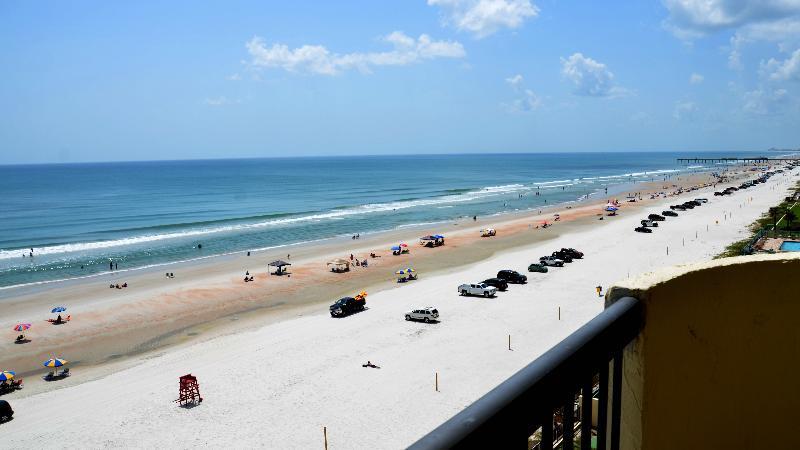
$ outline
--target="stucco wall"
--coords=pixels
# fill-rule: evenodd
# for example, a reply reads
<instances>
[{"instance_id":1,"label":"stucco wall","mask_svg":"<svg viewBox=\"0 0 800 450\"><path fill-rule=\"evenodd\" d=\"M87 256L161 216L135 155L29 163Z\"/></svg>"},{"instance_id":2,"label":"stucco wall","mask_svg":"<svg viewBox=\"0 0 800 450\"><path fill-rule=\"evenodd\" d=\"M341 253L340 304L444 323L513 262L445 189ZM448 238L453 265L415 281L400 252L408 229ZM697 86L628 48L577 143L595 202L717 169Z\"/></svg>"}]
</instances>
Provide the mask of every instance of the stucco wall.
<instances>
[{"instance_id":1,"label":"stucco wall","mask_svg":"<svg viewBox=\"0 0 800 450\"><path fill-rule=\"evenodd\" d=\"M745 448L791 447L797 445L792 430L797 429L800 395L800 255L782 254L729 258L701 264L670 268L621 283L607 293L606 304L629 294L644 301L645 321L642 333L624 353L622 440L624 449Z\"/></svg>"}]
</instances>

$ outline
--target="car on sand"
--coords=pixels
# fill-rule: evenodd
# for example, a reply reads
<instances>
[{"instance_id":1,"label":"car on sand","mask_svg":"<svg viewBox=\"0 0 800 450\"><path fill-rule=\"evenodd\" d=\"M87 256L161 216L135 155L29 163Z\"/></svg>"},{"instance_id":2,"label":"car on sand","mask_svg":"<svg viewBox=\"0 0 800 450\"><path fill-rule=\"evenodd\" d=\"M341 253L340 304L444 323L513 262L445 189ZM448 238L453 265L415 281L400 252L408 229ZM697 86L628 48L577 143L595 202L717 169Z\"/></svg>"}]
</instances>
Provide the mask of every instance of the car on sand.
<instances>
[{"instance_id":1,"label":"car on sand","mask_svg":"<svg viewBox=\"0 0 800 450\"><path fill-rule=\"evenodd\" d=\"M460 295L464 296L469 295L489 297L492 297L496 295L497 290L495 287L489 286L483 283L466 283L468 284L463 284L458 287L458 291Z\"/></svg>"},{"instance_id":2,"label":"car on sand","mask_svg":"<svg viewBox=\"0 0 800 450\"><path fill-rule=\"evenodd\" d=\"M560 259L556 258L552 256L544 256L540 258L540 262L541 264L546 266L563 267L564 263L564 261Z\"/></svg>"},{"instance_id":3,"label":"car on sand","mask_svg":"<svg viewBox=\"0 0 800 450\"><path fill-rule=\"evenodd\" d=\"M528 271L531 272L547 273L548 272L548 268L543 264L539 263L533 263L528 266Z\"/></svg>"},{"instance_id":4,"label":"car on sand","mask_svg":"<svg viewBox=\"0 0 800 450\"><path fill-rule=\"evenodd\" d=\"M657 214L649 214L647 218L650 220L657 221L664 221L666 220L664 216Z\"/></svg>"},{"instance_id":5,"label":"car on sand","mask_svg":"<svg viewBox=\"0 0 800 450\"><path fill-rule=\"evenodd\" d=\"M482 283L496 288L500 291L504 291L508 289L508 284L509 284L506 280L499 278L490 278L482 281Z\"/></svg>"},{"instance_id":6,"label":"car on sand","mask_svg":"<svg viewBox=\"0 0 800 450\"><path fill-rule=\"evenodd\" d=\"M366 300L362 298L361 300L351 297L343 297L330 306L330 313L332 317L344 317L351 314L362 311L365 309Z\"/></svg>"},{"instance_id":7,"label":"car on sand","mask_svg":"<svg viewBox=\"0 0 800 450\"><path fill-rule=\"evenodd\" d=\"M584 255L584 253L577 250L573 248L562 248L560 251L566 254L568 254L574 259L582 259Z\"/></svg>"},{"instance_id":8,"label":"car on sand","mask_svg":"<svg viewBox=\"0 0 800 450\"><path fill-rule=\"evenodd\" d=\"M636 232L647 233L652 233L652 229L647 227L641 226L640 227L636 227L635 230Z\"/></svg>"},{"instance_id":9,"label":"car on sand","mask_svg":"<svg viewBox=\"0 0 800 450\"><path fill-rule=\"evenodd\" d=\"M9 403L4 400L0 400L0 423L14 419L13 418L14 412Z\"/></svg>"},{"instance_id":10,"label":"car on sand","mask_svg":"<svg viewBox=\"0 0 800 450\"><path fill-rule=\"evenodd\" d=\"M678 217L678 213L675 212L670 210L666 210L662 211L662 216Z\"/></svg>"},{"instance_id":11,"label":"car on sand","mask_svg":"<svg viewBox=\"0 0 800 450\"><path fill-rule=\"evenodd\" d=\"M439 313L437 309L433 307L427 307L425 308L412 310L405 313L405 320L409 321L414 320L418 321L422 321L426 323L435 322L439 322Z\"/></svg>"},{"instance_id":12,"label":"car on sand","mask_svg":"<svg viewBox=\"0 0 800 450\"><path fill-rule=\"evenodd\" d=\"M503 279L509 283L516 284L525 284L527 281L527 276L519 273L519 272L512 270L502 270L497 273L497 278Z\"/></svg>"}]
</instances>

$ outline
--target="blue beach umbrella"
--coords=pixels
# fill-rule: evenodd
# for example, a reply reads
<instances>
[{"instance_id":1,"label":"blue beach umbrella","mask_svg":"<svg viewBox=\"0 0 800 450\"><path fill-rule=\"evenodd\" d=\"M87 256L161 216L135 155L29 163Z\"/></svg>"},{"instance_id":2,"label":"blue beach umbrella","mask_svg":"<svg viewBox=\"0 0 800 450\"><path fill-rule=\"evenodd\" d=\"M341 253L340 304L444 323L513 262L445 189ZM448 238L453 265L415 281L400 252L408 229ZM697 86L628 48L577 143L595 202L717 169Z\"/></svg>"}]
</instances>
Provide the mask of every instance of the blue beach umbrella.
<instances>
[{"instance_id":1,"label":"blue beach umbrella","mask_svg":"<svg viewBox=\"0 0 800 450\"><path fill-rule=\"evenodd\" d=\"M15 371L0 371L0 381L7 381L13 379L15 375Z\"/></svg>"},{"instance_id":2,"label":"blue beach umbrella","mask_svg":"<svg viewBox=\"0 0 800 450\"><path fill-rule=\"evenodd\" d=\"M398 251L400 250L400 246L394 246L390 248L392 249L390 250L394 251Z\"/></svg>"},{"instance_id":3,"label":"blue beach umbrella","mask_svg":"<svg viewBox=\"0 0 800 450\"><path fill-rule=\"evenodd\" d=\"M67 308L63 306L57 306L51 310L51 313L58 313L66 311Z\"/></svg>"},{"instance_id":4,"label":"blue beach umbrella","mask_svg":"<svg viewBox=\"0 0 800 450\"><path fill-rule=\"evenodd\" d=\"M618 209L618 208L614 206L608 206L604 209L607 211L611 211L611 212L619 210Z\"/></svg>"},{"instance_id":5,"label":"blue beach umbrella","mask_svg":"<svg viewBox=\"0 0 800 450\"><path fill-rule=\"evenodd\" d=\"M58 358L51 358L44 362L43 361L43 366L46 367L51 368L60 367L68 363L66 360Z\"/></svg>"}]
</instances>

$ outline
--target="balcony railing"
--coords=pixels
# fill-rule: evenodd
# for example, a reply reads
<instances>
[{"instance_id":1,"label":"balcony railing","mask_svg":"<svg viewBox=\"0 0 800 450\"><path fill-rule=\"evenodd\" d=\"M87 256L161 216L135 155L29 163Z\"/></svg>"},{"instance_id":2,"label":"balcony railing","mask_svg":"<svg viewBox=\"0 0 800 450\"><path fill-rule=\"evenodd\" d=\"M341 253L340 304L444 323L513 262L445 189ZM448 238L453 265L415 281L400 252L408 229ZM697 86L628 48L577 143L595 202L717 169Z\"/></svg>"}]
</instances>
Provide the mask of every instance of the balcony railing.
<instances>
[{"instance_id":1,"label":"balcony railing","mask_svg":"<svg viewBox=\"0 0 800 450\"><path fill-rule=\"evenodd\" d=\"M592 320L487 394L409 447L416 450L458 448L468 449L479 448L528 449L530 437L540 429L540 441L536 446L542 450L554 449L554 442L564 450L573 449L576 430L580 437L580 449L587 450L592 448L592 435L596 434L597 450L619 449L623 350L639 333L643 323L642 305L635 298L625 297L617 301ZM592 426L592 398L598 398L597 427Z\"/></svg>"}]
</instances>

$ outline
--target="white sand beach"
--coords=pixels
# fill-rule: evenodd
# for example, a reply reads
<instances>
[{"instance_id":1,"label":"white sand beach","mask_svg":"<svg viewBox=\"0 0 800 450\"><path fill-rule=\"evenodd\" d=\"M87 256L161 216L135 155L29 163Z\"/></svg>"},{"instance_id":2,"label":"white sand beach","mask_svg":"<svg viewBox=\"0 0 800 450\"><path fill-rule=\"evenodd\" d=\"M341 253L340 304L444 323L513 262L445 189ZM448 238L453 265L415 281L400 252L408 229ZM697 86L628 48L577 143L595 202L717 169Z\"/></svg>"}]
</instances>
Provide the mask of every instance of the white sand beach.
<instances>
[{"instance_id":1,"label":"white sand beach","mask_svg":"<svg viewBox=\"0 0 800 450\"><path fill-rule=\"evenodd\" d=\"M237 321L230 321L230 334L152 354L142 355L113 373L82 378L79 368L61 389L51 382L46 390L23 391L4 398L14 403L15 419L0 428L0 448L42 447L51 443L65 447L188 448L198 446L289 448L323 448L323 426L331 449L404 448L481 396L602 311L603 299L594 291L596 286L610 287L614 282L660 267L708 259L745 234L748 225L784 197L797 178L795 172L773 176L768 182L730 196L714 197L711 189L683 194L679 199L708 198L709 203L667 219L652 235L632 231L648 213L659 213L679 200L675 198L652 200L634 210L623 205L620 215L590 226L574 227L548 240L497 253L477 263L445 271L369 294L368 310L343 319L332 319L325 307L253 329L237 331ZM457 285L489 278L501 269L514 269L529 275L528 285L513 285L495 298L459 297ZM583 250L585 258L543 274L526 272L527 265L563 246ZM189 372L198 377L204 401L195 408L182 408L176 405L178 377ZM432 305L440 311L441 321L438 325L403 321L405 310ZM434 391L434 374L439 373L439 392ZM381 369L362 368L368 359Z\"/></svg>"}]
</instances>

